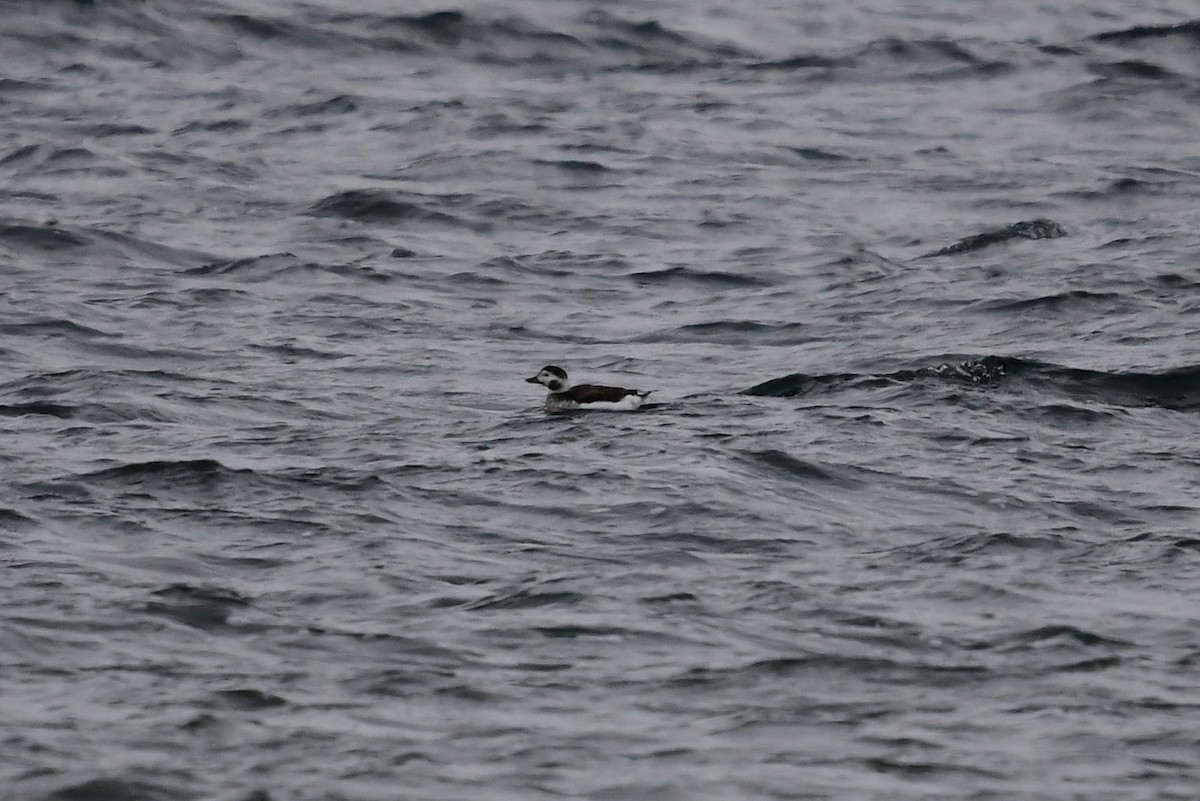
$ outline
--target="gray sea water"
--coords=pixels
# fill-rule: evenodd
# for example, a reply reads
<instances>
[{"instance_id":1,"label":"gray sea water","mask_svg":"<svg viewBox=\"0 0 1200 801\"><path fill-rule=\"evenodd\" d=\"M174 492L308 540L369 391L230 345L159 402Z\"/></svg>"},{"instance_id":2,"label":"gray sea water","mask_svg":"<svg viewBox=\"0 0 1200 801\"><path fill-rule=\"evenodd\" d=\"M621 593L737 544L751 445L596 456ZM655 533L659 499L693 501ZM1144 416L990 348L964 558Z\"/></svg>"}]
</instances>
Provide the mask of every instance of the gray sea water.
<instances>
[{"instance_id":1,"label":"gray sea water","mask_svg":"<svg viewBox=\"0 0 1200 801\"><path fill-rule=\"evenodd\" d=\"M1194 800L1200 793L1200 19L1194 1L1021 3L552 0L459 3L9 0L0 14L0 798L42 801L333 801L367 799L866 799ZM656 390L638 413L547 415L525 378L551 363L581 379Z\"/></svg>"}]
</instances>

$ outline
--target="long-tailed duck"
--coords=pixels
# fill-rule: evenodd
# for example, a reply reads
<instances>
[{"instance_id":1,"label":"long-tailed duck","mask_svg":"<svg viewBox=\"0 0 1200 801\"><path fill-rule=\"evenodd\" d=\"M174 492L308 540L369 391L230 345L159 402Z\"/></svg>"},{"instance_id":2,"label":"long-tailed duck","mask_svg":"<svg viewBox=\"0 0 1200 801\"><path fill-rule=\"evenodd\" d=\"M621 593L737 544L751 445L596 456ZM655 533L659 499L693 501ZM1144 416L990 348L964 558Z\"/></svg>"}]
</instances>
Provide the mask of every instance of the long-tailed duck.
<instances>
[{"instance_id":1,"label":"long-tailed duck","mask_svg":"<svg viewBox=\"0 0 1200 801\"><path fill-rule=\"evenodd\" d=\"M632 411L638 409L653 390L638 390L588 384L572 385L565 370L556 366L546 366L535 376L525 379L527 383L542 384L550 390L544 406L547 412L556 413L580 410Z\"/></svg>"}]
</instances>

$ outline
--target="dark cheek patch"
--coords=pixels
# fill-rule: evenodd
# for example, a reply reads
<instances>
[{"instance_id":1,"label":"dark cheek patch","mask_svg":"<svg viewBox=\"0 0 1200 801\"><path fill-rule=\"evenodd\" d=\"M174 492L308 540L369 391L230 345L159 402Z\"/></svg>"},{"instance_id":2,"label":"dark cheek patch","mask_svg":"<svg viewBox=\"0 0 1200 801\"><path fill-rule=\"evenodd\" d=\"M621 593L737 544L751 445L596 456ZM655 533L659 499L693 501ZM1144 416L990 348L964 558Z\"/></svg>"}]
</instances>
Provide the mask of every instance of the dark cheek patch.
<instances>
[{"instance_id":1,"label":"dark cheek patch","mask_svg":"<svg viewBox=\"0 0 1200 801\"><path fill-rule=\"evenodd\" d=\"M558 380L552 380L547 384L548 388L552 391L557 391L562 387L562 382Z\"/></svg>"}]
</instances>

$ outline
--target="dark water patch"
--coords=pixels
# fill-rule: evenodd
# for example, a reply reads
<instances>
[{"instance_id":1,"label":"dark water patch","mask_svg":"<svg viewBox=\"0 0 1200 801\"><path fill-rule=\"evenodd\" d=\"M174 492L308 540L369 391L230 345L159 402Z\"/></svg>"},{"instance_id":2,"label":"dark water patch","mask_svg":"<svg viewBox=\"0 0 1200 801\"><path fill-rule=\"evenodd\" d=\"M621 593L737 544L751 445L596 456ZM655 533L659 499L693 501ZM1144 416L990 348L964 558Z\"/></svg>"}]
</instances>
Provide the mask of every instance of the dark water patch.
<instances>
[{"instance_id":1,"label":"dark water patch","mask_svg":"<svg viewBox=\"0 0 1200 801\"><path fill-rule=\"evenodd\" d=\"M450 56L457 60L475 61L489 65L550 64L585 63L593 48L569 32L549 29L516 14L508 13L501 17L492 17L476 11L440 10L426 13L378 15L364 14L339 14L333 18L339 22L352 22L368 30L375 45L384 49L404 52L419 51L432 55Z\"/></svg>"},{"instance_id":2,"label":"dark water patch","mask_svg":"<svg viewBox=\"0 0 1200 801\"><path fill-rule=\"evenodd\" d=\"M1071 368L1030 360L1000 357L986 357L962 363L940 365L928 369L932 375L984 385L994 386L1008 379L1019 377L1029 386L1047 392L1119 406L1147 406L1181 410L1200 410L1200 367L1185 367L1156 373L1134 372L1110 372Z\"/></svg>"},{"instance_id":3,"label":"dark water patch","mask_svg":"<svg viewBox=\"0 0 1200 801\"><path fill-rule=\"evenodd\" d=\"M55 203L61 200L57 194L17 189L12 189L0 186L0 199L9 199L25 201L32 201L45 204ZM56 224L52 222L49 224Z\"/></svg>"},{"instance_id":4,"label":"dark water patch","mask_svg":"<svg viewBox=\"0 0 1200 801\"><path fill-rule=\"evenodd\" d=\"M196 794L181 787L169 786L138 779L98 777L64 787L49 793L43 797L44 801L190 801L196 798Z\"/></svg>"},{"instance_id":5,"label":"dark water patch","mask_svg":"<svg viewBox=\"0 0 1200 801\"><path fill-rule=\"evenodd\" d=\"M9 166L34 161L40 160L40 155L46 152L48 145L30 144L18 147L0 158L0 166Z\"/></svg>"},{"instance_id":6,"label":"dark water patch","mask_svg":"<svg viewBox=\"0 0 1200 801\"><path fill-rule=\"evenodd\" d=\"M586 596L571 591L541 592L522 589L507 593L488 596L463 607L475 611L507 610L536 608L548 606L573 606L585 600Z\"/></svg>"},{"instance_id":7,"label":"dark water patch","mask_svg":"<svg viewBox=\"0 0 1200 801\"><path fill-rule=\"evenodd\" d=\"M914 780L918 779L927 780L945 776L964 776L980 779L1000 780L1006 777L1006 773L973 766L956 764L882 758L869 758L864 760L865 766L876 773L901 777Z\"/></svg>"},{"instance_id":8,"label":"dark water patch","mask_svg":"<svg viewBox=\"0 0 1200 801\"><path fill-rule=\"evenodd\" d=\"M93 241L84 235L64 229L52 224L42 225L8 224L0 226L0 240L14 247L46 252L51 252L84 247Z\"/></svg>"},{"instance_id":9,"label":"dark water patch","mask_svg":"<svg viewBox=\"0 0 1200 801\"><path fill-rule=\"evenodd\" d=\"M290 119L317 116L350 114L359 111L361 101L354 97L342 94L327 99L306 103L285 105L269 109L264 112L263 116L269 118L285 118Z\"/></svg>"},{"instance_id":10,"label":"dark water patch","mask_svg":"<svg viewBox=\"0 0 1200 801\"><path fill-rule=\"evenodd\" d=\"M23 222L12 222L7 224L0 223L0 242L16 250L49 254L62 254L76 250L85 251L87 259L99 262L105 261L134 262L155 265L161 262L173 264L193 264L204 256L196 252L172 247L123 233L93 228L65 227L53 222L38 224Z\"/></svg>"},{"instance_id":11,"label":"dark water patch","mask_svg":"<svg viewBox=\"0 0 1200 801\"><path fill-rule=\"evenodd\" d=\"M982 532L943 537L900 549L910 557L923 561L946 564L959 564L968 558L984 556L999 557L1064 550L1074 547L1078 544L1064 535L1051 533L1037 534L1018 534L1007 532Z\"/></svg>"},{"instance_id":12,"label":"dark water patch","mask_svg":"<svg viewBox=\"0 0 1200 801\"><path fill-rule=\"evenodd\" d=\"M301 265L301 269L313 273L324 273L350 279L382 283L390 281L395 277L391 273L378 270L371 264L364 261L356 263L341 263L325 264L310 262Z\"/></svg>"},{"instance_id":13,"label":"dark water patch","mask_svg":"<svg viewBox=\"0 0 1200 801\"><path fill-rule=\"evenodd\" d=\"M54 372L30 374L1 385L0 390L22 398L53 402L64 396L80 395L90 401L102 390L124 389L131 385L178 390L180 386L199 383L205 384L222 382L188 373L150 369L114 369L79 368Z\"/></svg>"},{"instance_id":14,"label":"dark water patch","mask_svg":"<svg viewBox=\"0 0 1200 801\"><path fill-rule=\"evenodd\" d=\"M1171 25L1140 25L1129 28L1103 32L1090 36L1093 41L1104 42L1111 42L1120 44L1168 38L1182 38L1200 46L1200 20L1193 20Z\"/></svg>"},{"instance_id":15,"label":"dark water patch","mask_svg":"<svg viewBox=\"0 0 1200 801\"><path fill-rule=\"evenodd\" d=\"M291 481L313 488L331 489L341 492L362 492L386 485L384 479L374 472L334 466L316 468L284 470L280 475ZM403 474L403 467L399 470Z\"/></svg>"},{"instance_id":16,"label":"dark water patch","mask_svg":"<svg viewBox=\"0 0 1200 801\"><path fill-rule=\"evenodd\" d=\"M746 451L741 455L754 467L765 468L774 475L809 485L815 482L845 487L861 487L862 482L837 469L797 458L784 451L776 449Z\"/></svg>"},{"instance_id":17,"label":"dark water patch","mask_svg":"<svg viewBox=\"0 0 1200 801\"><path fill-rule=\"evenodd\" d=\"M196 132L212 132L232 135L249 129L251 125L250 120L239 118L223 118L219 119L207 119L191 121L171 132L178 135Z\"/></svg>"},{"instance_id":18,"label":"dark water patch","mask_svg":"<svg viewBox=\"0 0 1200 801\"><path fill-rule=\"evenodd\" d=\"M660 595L656 595L644 597L638 600L642 603L655 605L678 604L691 604L699 602L699 598L695 594L688 592L677 592Z\"/></svg>"},{"instance_id":19,"label":"dark water patch","mask_svg":"<svg viewBox=\"0 0 1200 801\"><path fill-rule=\"evenodd\" d=\"M215 307L231 305L242 302L252 302L256 299L253 294L243 289L227 287L212 286L156 291L147 293L138 298L132 305L137 308L168 307L178 309L193 309L197 307ZM196 268L202 271L197 273L186 271L182 274L206 274L202 268Z\"/></svg>"},{"instance_id":20,"label":"dark water patch","mask_svg":"<svg viewBox=\"0 0 1200 801\"><path fill-rule=\"evenodd\" d=\"M1104 671L1122 665L1125 660L1115 656L1103 656L1055 666L1052 672L1081 673L1086 673Z\"/></svg>"},{"instance_id":21,"label":"dark water patch","mask_svg":"<svg viewBox=\"0 0 1200 801\"><path fill-rule=\"evenodd\" d=\"M641 271L628 274L639 286L671 286L694 285L702 288L707 287L718 288L763 287L771 285L772 281L763 276L740 272L717 270L705 270L682 266L677 266L658 270Z\"/></svg>"},{"instance_id":22,"label":"dark water patch","mask_svg":"<svg viewBox=\"0 0 1200 801\"><path fill-rule=\"evenodd\" d=\"M843 154L812 147L788 147L785 149L807 161L828 162L842 162L851 161L852 157Z\"/></svg>"},{"instance_id":23,"label":"dark water patch","mask_svg":"<svg viewBox=\"0 0 1200 801\"><path fill-rule=\"evenodd\" d=\"M750 70L790 72L821 80L845 80L850 76L860 75L871 79L902 82L918 78L922 80L980 80L1013 72L1017 68L1009 59L981 56L968 42L945 38L917 39L887 37L835 54L806 52L779 59L750 61L746 66Z\"/></svg>"},{"instance_id":24,"label":"dark water patch","mask_svg":"<svg viewBox=\"0 0 1200 801\"><path fill-rule=\"evenodd\" d=\"M467 20L467 16L464 12L457 10L443 10L410 16L392 17L391 21L406 25L438 38L456 40L461 38L462 32Z\"/></svg>"},{"instance_id":25,"label":"dark water patch","mask_svg":"<svg viewBox=\"0 0 1200 801\"><path fill-rule=\"evenodd\" d=\"M1057 425L1070 426L1082 424L1094 424L1108 421L1116 416L1115 412L1064 402L1057 402L1037 406L1031 411L1049 422Z\"/></svg>"},{"instance_id":26,"label":"dark water patch","mask_svg":"<svg viewBox=\"0 0 1200 801\"><path fill-rule=\"evenodd\" d=\"M0 323L0 334L16 337L28 336L41 337L66 338L74 340L101 338L115 338L121 335L104 331L79 324L67 319L45 319L30 322L16 323Z\"/></svg>"},{"instance_id":27,"label":"dark water patch","mask_svg":"<svg viewBox=\"0 0 1200 801\"><path fill-rule=\"evenodd\" d=\"M1171 289L1200 289L1200 281L1194 281L1194 279L1183 276L1176 272L1165 272L1152 278L1153 282L1160 285L1160 287L1167 287Z\"/></svg>"},{"instance_id":28,"label":"dark water patch","mask_svg":"<svg viewBox=\"0 0 1200 801\"><path fill-rule=\"evenodd\" d=\"M335 20L367 27L376 35L378 46L420 50L428 54L441 54L492 65L552 65L586 69L594 66L647 68L673 70L701 63L714 63L743 55L735 46L671 28L655 20L632 21L605 10L590 10L560 30L510 12L498 17L476 11L442 10L427 13L377 16L341 14Z\"/></svg>"},{"instance_id":29,"label":"dark water patch","mask_svg":"<svg viewBox=\"0 0 1200 801\"><path fill-rule=\"evenodd\" d=\"M142 610L158 617L164 617L200 630L211 631L227 627L231 614L250 607L248 599L234 591L221 588L195 586L184 584L174 584L152 592L154 600L146 602Z\"/></svg>"},{"instance_id":30,"label":"dark water patch","mask_svg":"<svg viewBox=\"0 0 1200 801\"><path fill-rule=\"evenodd\" d=\"M475 282L494 283L508 283L512 281L529 279L536 280L543 276L563 278L573 275L569 263L564 270L564 262L551 255L543 254L526 254L522 255L500 257L483 262L473 267L469 274ZM467 278L467 275L459 274L459 279Z\"/></svg>"},{"instance_id":31,"label":"dark water patch","mask_svg":"<svg viewBox=\"0 0 1200 801\"><path fill-rule=\"evenodd\" d=\"M1070 625L1062 624L1052 624L1014 632L1000 636L989 643L989 647L1010 651L1044 648L1049 645L1100 647L1108 649L1129 649L1135 644L1122 640L1108 637Z\"/></svg>"},{"instance_id":32,"label":"dark water patch","mask_svg":"<svg viewBox=\"0 0 1200 801\"><path fill-rule=\"evenodd\" d=\"M857 387L878 385L882 382L914 383L928 381L963 383L982 388L992 388L1018 380L1026 387L1043 393L1120 406L1144 406L1186 411L1200 410L1200 367L1184 367L1157 372L1109 372L1065 367L1037 361L1009 357L987 356L965 361L948 362L922 368L902 370L882 375L844 374L813 375L797 373L770 380L747 389L741 394L774 397L798 397L820 392L838 392Z\"/></svg>"},{"instance_id":33,"label":"dark water patch","mask_svg":"<svg viewBox=\"0 0 1200 801\"><path fill-rule=\"evenodd\" d=\"M39 92L47 89L51 84L47 81L20 79L5 76L0 78L0 95L18 94L24 92Z\"/></svg>"},{"instance_id":34,"label":"dark water patch","mask_svg":"<svg viewBox=\"0 0 1200 801\"><path fill-rule=\"evenodd\" d=\"M566 250L550 250L501 257L483 262L475 267L474 271L482 275L505 275L509 276L567 278L583 274L606 276L615 275L628 268L627 262L610 254L577 252Z\"/></svg>"},{"instance_id":35,"label":"dark water patch","mask_svg":"<svg viewBox=\"0 0 1200 801\"><path fill-rule=\"evenodd\" d=\"M590 46L599 49L605 62L627 65L641 69L667 73L708 65L722 65L745 60L750 54L731 44L710 39L701 35L678 30L653 19L634 21L603 10L596 9L586 13L581 20L587 29L577 35Z\"/></svg>"},{"instance_id":36,"label":"dark water patch","mask_svg":"<svg viewBox=\"0 0 1200 801\"><path fill-rule=\"evenodd\" d=\"M536 160L535 163L547 166L551 166L568 172L580 174L598 174L609 172L611 169L596 161L569 159L561 160Z\"/></svg>"},{"instance_id":37,"label":"dark water patch","mask_svg":"<svg viewBox=\"0 0 1200 801\"><path fill-rule=\"evenodd\" d=\"M1168 184L1157 181L1150 181L1129 177L1124 177L1114 180L1108 184L1104 191L1094 194L1113 196L1125 196L1137 194L1151 194L1159 192Z\"/></svg>"},{"instance_id":38,"label":"dark water patch","mask_svg":"<svg viewBox=\"0 0 1200 801\"><path fill-rule=\"evenodd\" d=\"M80 131L85 135L100 139L113 137L138 136L158 133L157 130L140 125L134 124L106 123L98 123L85 126Z\"/></svg>"},{"instance_id":39,"label":"dark water patch","mask_svg":"<svg viewBox=\"0 0 1200 801\"><path fill-rule=\"evenodd\" d=\"M1052 220L1040 218L1016 223L1009 226L970 236L942 249L924 254L922 258L969 253L1016 239L1049 239L1067 236L1067 230Z\"/></svg>"},{"instance_id":40,"label":"dark water patch","mask_svg":"<svg viewBox=\"0 0 1200 801\"><path fill-rule=\"evenodd\" d=\"M419 34L428 41L443 45L458 45L470 38L482 35L482 31L467 14L459 10L441 10L421 14L388 16L375 21L382 28L398 26Z\"/></svg>"},{"instance_id":41,"label":"dark water patch","mask_svg":"<svg viewBox=\"0 0 1200 801\"><path fill-rule=\"evenodd\" d=\"M558 212L549 207L538 204L525 202L514 197L506 197L501 199L488 199L472 203L471 208L475 218L482 222L473 222L470 227L481 231L494 229L494 221L501 220L539 227L563 222ZM459 224L467 224L466 220Z\"/></svg>"},{"instance_id":42,"label":"dark water patch","mask_svg":"<svg viewBox=\"0 0 1200 801\"><path fill-rule=\"evenodd\" d=\"M278 19L271 19L259 14L225 14L210 16L210 21L231 28L236 34L262 40L277 40L295 42L305 39L306 29L298 24Z\"/></svg>"},{"instance_id":43,"label":"dark water patch","mask_svg":"<svg viewBox=\"0 0 1200 801\"><path fill-rule=\"evenodd\" d=\"M7 417L21 417L29 415L40 415L54 417L62 419L71 419L79 412L77 407L68 405L48 402L28 402L30 403L0 404L0 416Z\"/></svg>"},{"instance_id":44,"label":"dark water patch","mask_svg":"<svg viewBox=\"0 0 1200 801\"><path fill-rule=\"evenodd\" d=\"M1059 367L1030 362L1029 376L1039 383L1059 387L1070 396L1098 401L1118 406L1137 406L1156 407L1180 411L1200 411L1200 367L1185 367L1156 372L1108 372Z\"/></svg>"},{"instance_id":45,"label":"dark water patch","mask_svg":"<svg viewBox=\"0 0 1200 801\"><path fill-rule=\"evenodd\" d=\"M477 268L472 270L451 274L448 279L464 286L487 287L498 288L508 286L513 282L509 279L492 274L485 274L481 269Z\"/></svg>"},{"instance_id":46,"label":"dark water patch","mask_svg":"<svg viewBox=\"0 0 1200 801\"><path fill-rule=\"evenodd\" d=\"M623 627L600 625L559 625L557 626L539 626L532 629L548 639L612 638L627 638L639 633Z\"/></svg>"},{"instance_id":47,"label":"dark water patch","mask_svg":"<svg viewBox=\"0 0 1200 801\"><path fill-rule=\"evenodd\" d=\"M794 373L763 382L743 391L744 395L787 398L839 392L855 387L879 387L893 383L891 378L849 373L816 374Z\"/></svg>"},{"instance_id":48,"label":"dark water patch","mask_svg":"<svg viewBox=\"0 0 1200 801\"><path fill-rule=\"evenodd\" d=\"M530 119L524 116L515 116L510 113L499 112L482 116L473 121L472 134L478 138L485 139L510 135L533 135L543 133L550 130L550 126L540 119Z\"/></svg>"},{"instance_id":49,"label":"dark water patch","mask_svg":"<svg viewBox=\"0 0 1200 801\"><path fill-rule=\"evenodd\" d=\"M538 329L521 324L499 324L491 328L497 335L518 340L572 343L577 344L599 344L607 341L600 338L584 336L572 333Z\"/></svg>"},{"instance_id":50,"label":"dark water patch","mask_svg":"<svg viewBox=\"0 0 1200 801\"><path fill-rule=\"evenodd\" d=\"M943 664L917 660L903 661L882 657L841 654L808 654L797 656L784 656L760 660L742 666L727 668L693 668L671 679L670 684L678 686L743 686L806 674L824 675L830 673L851 677L867 678L884 683L902 684L917 680L922 682L933 681L945 686L982 681L989 675L988 669L982 665L959 664Z\"/></svg>"},{"instance_id":51,"label":"dark water patch","mask_svg":"<svg viewBox=\"0 0 1200 801\"><path fill-rule=\"evenodd\" d=\"M752 62L746 65L749 70L764 70L788 72L810 70L824 70L853 65L853 60L849 58L836 58L815 54L798 54L782 59Z\"/></svg>"},{"instance_id":52,"label":"dark water patch","mask_svg":"<svg viewBox=\"0 0 1200 801\"><path fill-rule=\"evenodd\" d=\"M1092 311L1096 305L1114 305L1114 301L1122 300L1123 296L1116 292L1097 292L1085 290L1072 290L1053 294L1031 298L982 301L971 305L971 309L981 311L998 312L1053 311L1057 312L1069 309L1082 309Z\"/></svg>"},{"instance_id":53,"label":"dark water patch","mask_svg":"<svg viewBox=\"0 0 1200 801\"><path fill-rule=\"evenodd\" d=\"M24 514L14 509L0 506L0 530L11 533L17 531L30 527L38 525L38 521L34 518ZM6 547L9 544L0 539L0 547ZM16 567L10 563L9 567Z\"/></svg>"},{"instance_id":54,"label":"dark water patch","mask_svg":"<svg viewBox=\"0 0 1200 801\"><path fill-rule=\"evenodd\" d=\"M341 192L322 199L309 208L309 212L317 216L337 217L366 222L425 222L440 223L455 226L464 225L463 221L453 215L437 210L429 198L375 189L361 189Z\"/></svg>"},{"instance_id":55,"label":"dark water patch","mask_svg":"<svg viewBox=\"0 0 1200 801\"><path fill-rule=\"evenodd\" d=\"M182 274L196 276L231 276L250 281L265 281L293 271L304 269L306 265L290 252L280 252L226 261L212 262L185 270Z\"/></svg>"},{"instance_id":56,"label":"dark water patch","mask_svg":"<svg viewBox=\"0 0 1200 801\"><path fill-rule=\"evenodd\" d=\"M122 260L149 267L156 268L165 264L179 266L194 265L211 257L206 253L190 249L178 247L120 232L93 229L92 233L105 249L103 255L117 256Z\"/></svg>"},{"instance_id":57,"label":"dark water patch","mask_svg":"<svg viewBox=\"0 0 1200 801\"><path fill-rule=\"evenodd\" d=\"M947 65L967 69L961 74L990 75L1012 68L1007 62L984 58L972 52L964 42L947 39L912 40L892 37L883 40L870 43L855 56L860 60L905 65L918 65L924 68L944 69Z\"/></svg>"},{"instance_id":58,"label":"dark water patch","mask_svg":"<svg viewBox=\"0 0 1200 801\"><path fill-rule=\"evenodd\" d=\"M1096 63L1091 65L1091 70L1096 74L1106 78L1114 79L1127 78L1131 79L1161 81L1181 77L1172 71L1164 67L1142 60L1125 61L1105 63Z\"/></svg>"},{"instance_id":59,"label":"dark water patch","mask_svg":"<svg viewBox=\"0 0 1200 801\"><path fill-rule=\"evenodd\" d=\"M213 694L219 705L225 707L241 711L256 711L284 706L289 703L280 696L254 689L236 689L231 690L218 691Z\"/></svg>"},{"instance_id":60,"label":"dark water patch","mask_svg":"<svg viewBox=\"0 0 1200 801\"><path fill-rule=\"evenodd\" d=\"M97 154L88 148L78 146L49 149L41 163L43 167L51 167L66 170L90 167L98 158Z\"/></svg>"},{"instance_id":61,"label":"dark water patch","mask_svg":"<svg viewBox=\"0 0 1200 801\"><path fill-rule=\"evenodd\" d=\"M104 484L157 492L165 490L210 490L220 485L239 486L244 484L249 476L257 475L254 471L246 469L230 469L213 459L184 459L180 460L154 460L142 462L133 462L80 475L76 479L85 480L90 484Z\"/></svg>"},{"instance_id":62,"label":"dark water patch","mask_svg":"<svg viewBox=\"0 0 1200 801\"><path fill-rule=\"evenodd\" d=\"M331 361L345 358L345 354L341 352L319 350L314 348L301 346L294 343L284 343L280 344L253 344L249 346L255 350L280 357L281 363L292 364L303 361L315 360L324 361Z\"/></svg>"},{"instance_id":63,"label":"dark water patch","mask_svg":"<svg viewBox=\"0 0 1200 801\"><path fill-rule=\"evenodd\" d=\"M1068 59L1082 56L1086 53L1081 47L1057 43L1051 43L1047 44L1035 44L1035 49L1037 52L1052 56Z\"/></svg>"},{"instance_id":64,"label":"dark water patch","mask_svg":"<svg viewBox=\"0 0 1200 801\"><path fill-rule=\"evenodd\" d=\"M643 342L706 342L732 344L744 343L757 345L770 344L799 344L809 340L801 334L806 325L798 322L784 323L764 323L742 320L721 320L687 325L637 337L632 341Z\"/></svg>"}]
</instances>

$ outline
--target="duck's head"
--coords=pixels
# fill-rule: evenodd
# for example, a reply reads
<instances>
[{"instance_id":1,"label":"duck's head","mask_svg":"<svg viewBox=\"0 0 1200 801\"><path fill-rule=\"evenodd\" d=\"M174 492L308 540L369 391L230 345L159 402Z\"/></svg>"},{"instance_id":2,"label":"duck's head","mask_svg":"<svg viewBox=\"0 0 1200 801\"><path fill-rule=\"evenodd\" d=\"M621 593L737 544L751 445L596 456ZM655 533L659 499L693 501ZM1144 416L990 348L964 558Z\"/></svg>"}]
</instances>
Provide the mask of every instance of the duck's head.
<instances>
[{"instance_id":1,"label":"duck's head","mask_svg":"<svg viewBox=\"0 0 1200 801\"><path fill-rule=\"evenodd\" d=\"M539 371L535 376L524 380L528 383L541 384L545 386L552 392L559 392L566 391L570 385L568 379L567 372L561 368L556 366L546 366Z\"/></svg>"}]
</instances>

